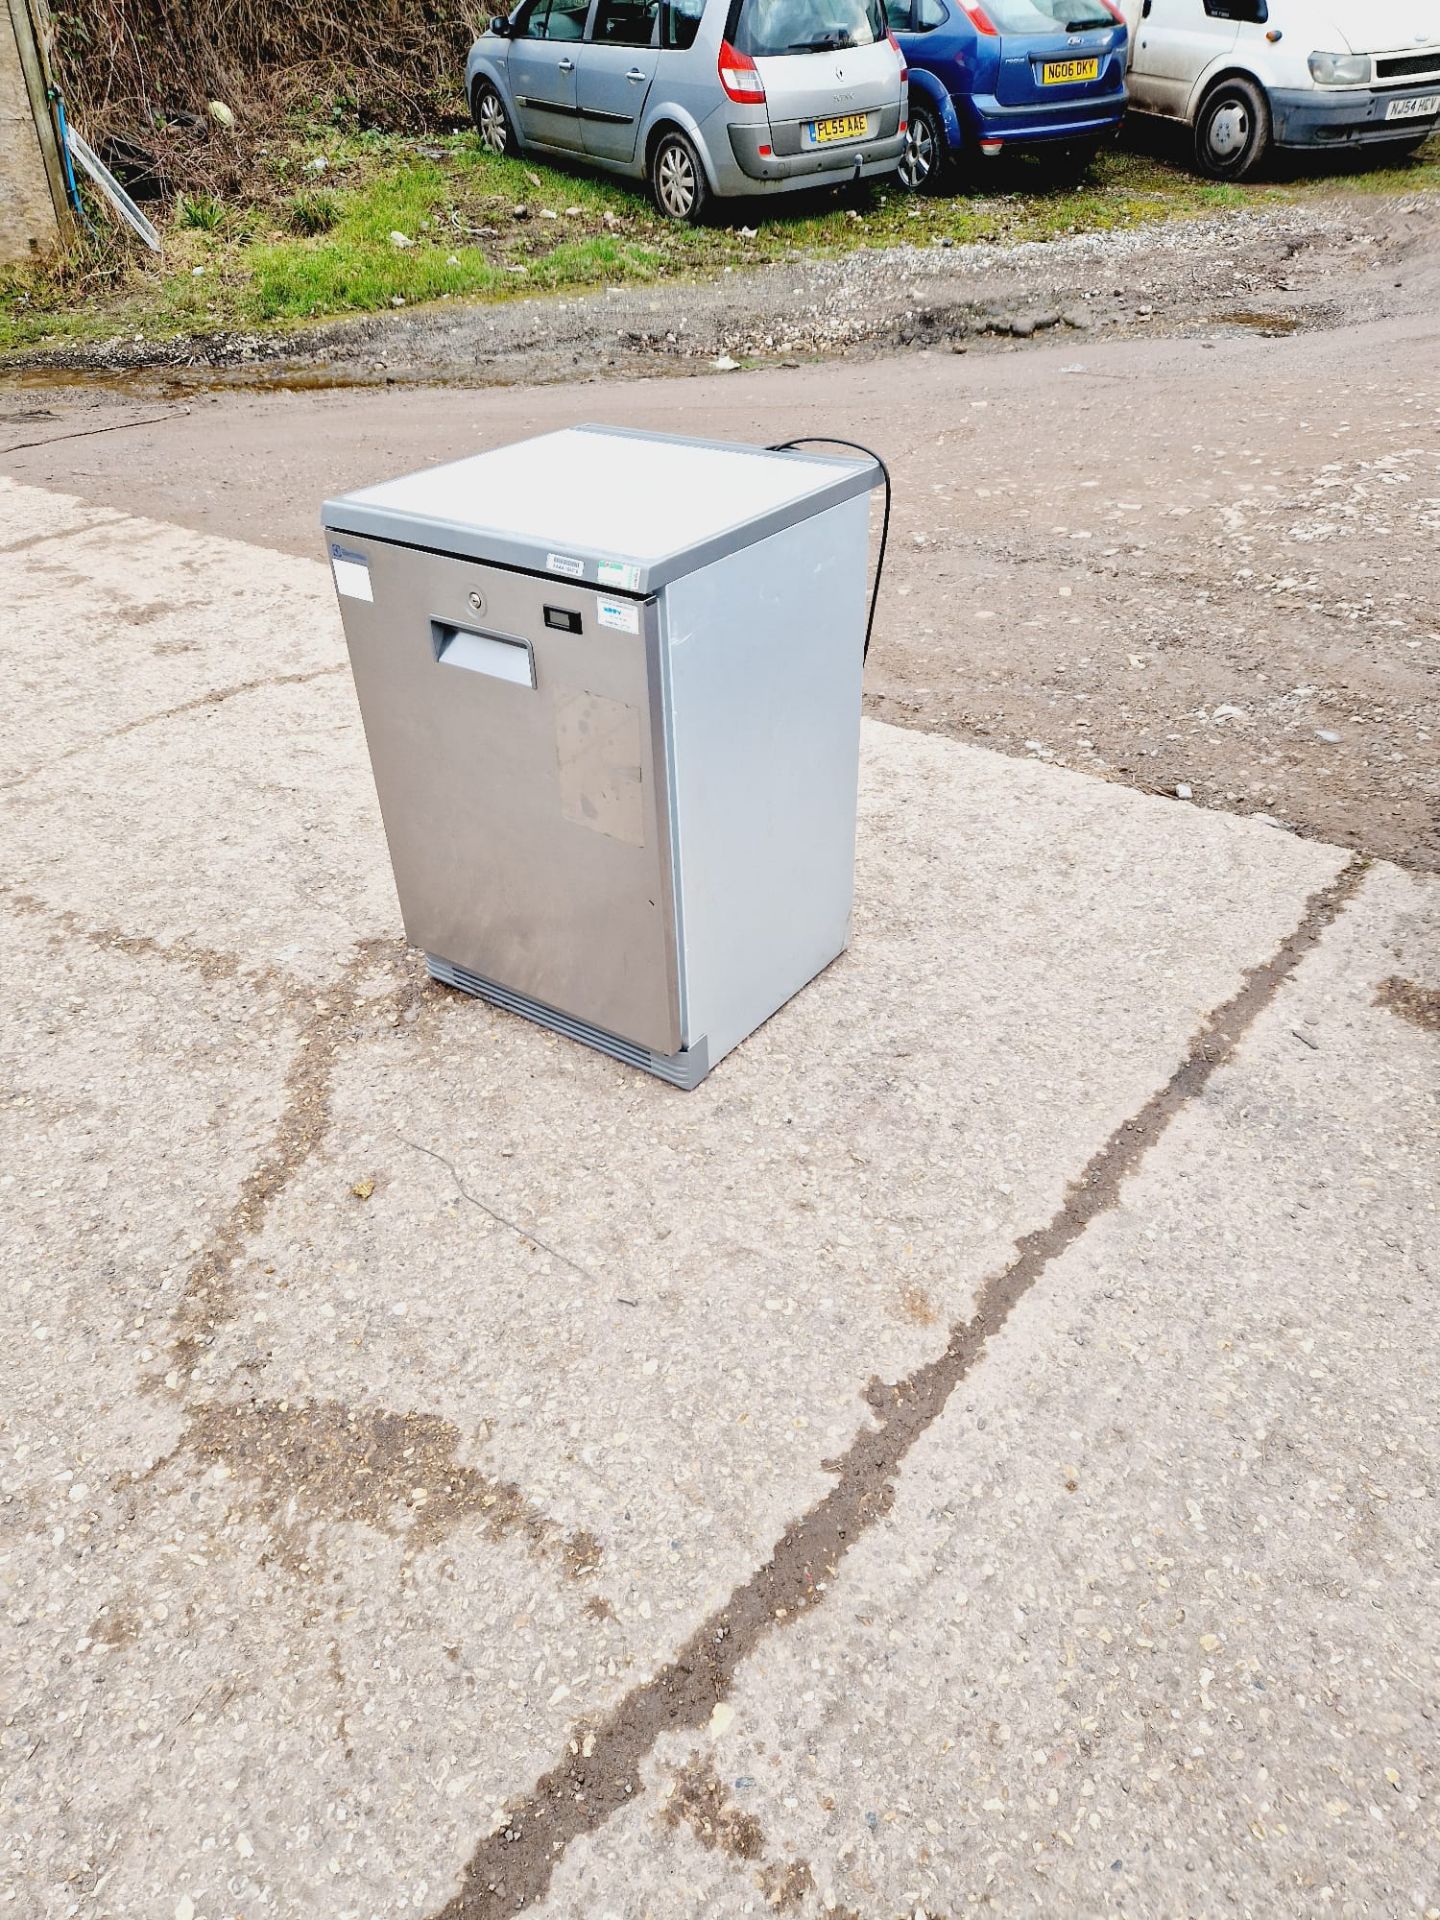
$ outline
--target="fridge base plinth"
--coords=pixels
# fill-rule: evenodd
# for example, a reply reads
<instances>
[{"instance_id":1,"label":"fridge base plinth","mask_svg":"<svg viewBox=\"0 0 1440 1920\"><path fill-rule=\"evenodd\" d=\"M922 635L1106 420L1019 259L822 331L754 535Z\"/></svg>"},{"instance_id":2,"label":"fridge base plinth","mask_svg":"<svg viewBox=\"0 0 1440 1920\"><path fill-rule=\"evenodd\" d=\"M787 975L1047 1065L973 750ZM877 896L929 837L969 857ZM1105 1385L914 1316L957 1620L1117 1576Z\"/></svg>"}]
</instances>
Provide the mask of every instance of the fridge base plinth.
<instances>
[{"instance_id":1,"label":"fridge base plinth","mask_svg":"<svg viewBox=\"0 0 1440 1920\"><path fill-rule=\"evenodd\" d=\"M667 1057L555 1009L432 954L425 955L430 978L480 998L498 1008L519 1015L551 1031L591 1047L612 1058L649 1073L682 1090L694 1090L710 1069L708 1042L703 1036L697 1044Z\"/></svg>"}]
</instances>

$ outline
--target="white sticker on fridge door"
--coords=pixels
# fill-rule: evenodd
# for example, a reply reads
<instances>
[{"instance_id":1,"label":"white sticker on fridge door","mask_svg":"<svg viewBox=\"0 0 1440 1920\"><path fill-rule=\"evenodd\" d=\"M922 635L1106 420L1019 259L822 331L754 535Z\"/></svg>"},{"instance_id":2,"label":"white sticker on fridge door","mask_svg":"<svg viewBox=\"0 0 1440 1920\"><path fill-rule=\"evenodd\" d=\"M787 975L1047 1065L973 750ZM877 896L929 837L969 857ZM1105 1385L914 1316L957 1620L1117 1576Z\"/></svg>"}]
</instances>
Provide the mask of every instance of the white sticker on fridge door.
<instances>
[{"instance_id":1,"label":"white sticker on fridge door","mask_svg":"<svg viewBox=\"0 0 1440 1920\"><path fill-rule=\"evenodd\" d=\"M611 599L597 598L597 621L600 626L618 631L638 634L640 627L638 608L632 603Z\"/></svg>"},{"instance_id":2,"label":"white sticker on fridge door","mask_svg":"<svg viewBox=\"0 0 1440 1920\"><path fill-rule=\"evenodd\" d=\"M363 554L347 549L336 543L332 543L331 550L332 569L337 593L342 596L373 603L374 598L367 558Z\"/></svg>"}]
</instances>

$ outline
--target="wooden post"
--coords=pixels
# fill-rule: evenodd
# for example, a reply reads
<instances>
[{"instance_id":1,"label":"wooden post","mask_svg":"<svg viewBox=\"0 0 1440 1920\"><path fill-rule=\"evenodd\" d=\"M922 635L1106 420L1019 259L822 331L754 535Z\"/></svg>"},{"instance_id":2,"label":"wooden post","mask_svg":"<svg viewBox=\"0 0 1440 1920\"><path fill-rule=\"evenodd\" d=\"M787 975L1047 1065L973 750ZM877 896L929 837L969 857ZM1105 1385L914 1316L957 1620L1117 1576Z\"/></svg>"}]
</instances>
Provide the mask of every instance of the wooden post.
<instances>
[{"instance_id":1,"label":"wooden post","mask_svg":"<svg viewBox=\"0 0 1440 1920\"><path fill-rule=\"evenodd\" d=\"M48 65L43 35L49 26L43 0L0 0L0 264L24 263L51 254L69 234L71 221L64 170L47 90Z\"/></svg>"}]
</instances>

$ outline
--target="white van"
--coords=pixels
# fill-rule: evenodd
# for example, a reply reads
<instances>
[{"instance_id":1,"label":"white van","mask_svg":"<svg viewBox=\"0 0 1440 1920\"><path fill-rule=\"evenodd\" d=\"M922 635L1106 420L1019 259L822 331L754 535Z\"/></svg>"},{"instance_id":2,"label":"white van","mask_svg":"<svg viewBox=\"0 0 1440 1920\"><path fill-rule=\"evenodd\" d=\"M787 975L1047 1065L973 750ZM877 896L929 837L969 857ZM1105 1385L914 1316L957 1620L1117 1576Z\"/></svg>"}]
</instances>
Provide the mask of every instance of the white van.
<instances>
[{"instance_id":1,"label":"white van","mask_svg":"<svg viewBox=\"0 0 1440 1920\"><path fill-rule=\"evenodd\" d=\"M1130 30L1129 100L1133 110L1179 120L1193 129L1195 164L1213 179L1240 180L1257 170L1271 147L1321 149L1388 143L1398 153L1417 149L1435 129L1440 111L1440 0L1121 0Z\"/></svg>"}]
</instances>

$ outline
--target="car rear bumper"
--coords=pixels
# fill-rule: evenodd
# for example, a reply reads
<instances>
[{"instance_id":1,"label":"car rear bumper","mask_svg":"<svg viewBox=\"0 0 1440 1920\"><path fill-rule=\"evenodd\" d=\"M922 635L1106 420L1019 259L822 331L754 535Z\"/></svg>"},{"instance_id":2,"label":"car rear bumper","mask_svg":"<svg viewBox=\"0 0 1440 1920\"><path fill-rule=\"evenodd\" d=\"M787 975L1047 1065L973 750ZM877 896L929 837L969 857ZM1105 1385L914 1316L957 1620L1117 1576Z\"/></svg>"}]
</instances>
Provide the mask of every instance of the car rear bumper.
<instances>
[{"instance_id":1,"label":"car rear bumper","mask_svg":"<svg viewBox=\"0 0 1440 1920\"><path fill-rule=\"evenodd\" d=\"M816 185L830 179L850 177L859 171L862 176L895 167L904 149L905 137L899 130L900 108L898 103L879 110L879 134L863 141L843 142L823 148L799 150L799 123L772 129L767 122L728 125L729 142L733 158L749 189L751 185ZM773 150L766 155L759 150L766 145Z\"/></svg>"},{"instance_id":2,"label":"car rear bumper","mask_svg":"<svg viewBox=\"0 0 1440 1920\"><path fill-rule=\"evenodd\" d=\"M992 96L954 96L954 106L961 125L977 141L1016 144L1053 140L1100 140L1117 131L1125 113L1126 94L1123 86L1116 90L1057 102L1048 101L1020 106L1004 105Z\"/></svg>"},{"instance_id":3,"label":"car rear bumper","mask_svg":"<svg viewBox=\"0 0 1440 1920\"><path fill-rule=\"evenodd\" d=\"M1283 147L1371 144L1417 139L1434 130L1440 111L1440 85L1432 80L1409 89L1394 84L1382 90L1350 89L1331 94L1317 90L1275 90L1270 93L1274 142ZM1396 100L1434 96L1435 115L1389 121L1386 116L1390 103Z\"/></svg>"}]
</instances>

